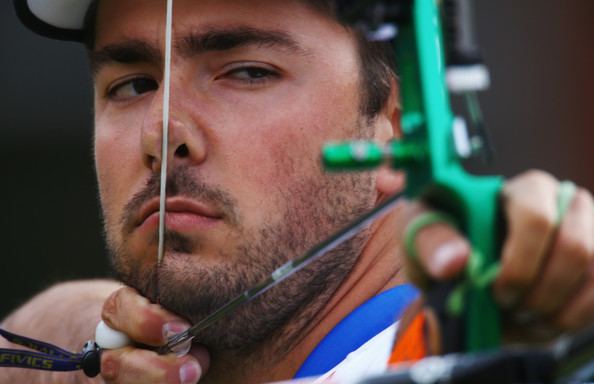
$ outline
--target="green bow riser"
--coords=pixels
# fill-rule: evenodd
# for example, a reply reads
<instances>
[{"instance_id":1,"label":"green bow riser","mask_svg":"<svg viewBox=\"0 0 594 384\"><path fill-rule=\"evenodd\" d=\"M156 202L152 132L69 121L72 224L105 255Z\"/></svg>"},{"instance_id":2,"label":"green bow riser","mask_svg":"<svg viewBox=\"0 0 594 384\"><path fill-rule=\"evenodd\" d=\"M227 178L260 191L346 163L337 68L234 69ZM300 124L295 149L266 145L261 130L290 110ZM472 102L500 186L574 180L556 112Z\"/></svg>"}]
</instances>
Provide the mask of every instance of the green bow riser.
<instances>
[{"instance_id":1,"label":"green bow riser","mask_svg":"<svg viewBox=\"0 0 594 384\"><path fill-rule=\"evenodd\" d=\"M398 24L398 35L395 41L395 48L401 87L403 112L401 122L404 138L381 149L377 144L356 142L328 146L324 151L324 162L330 168L343 168L351 160L361 156L366 158L367 162L350 162L350 168L355 169L373 168L381 163L386 151L390 152L393 168L407 171L407 196L421 198L437 209L449 213L472 244L473 251L466 276L454 284L447 286L436 284L433 290L449 290L444 297L451 303L444 303L441 321L447 323L455 323L462 334L453 335L458 341L456 346L446 346L445 352L466 351L471 352L489 349L500 345L501 335L499 313L491 293L490 281L493 277L499 251L498 222L498 198L502 185L501 177L471 175L463 169L460 156L456 152L453 135L453 115L445 79L445 59L441 21L440 3L435 0L413 0L410 15ZM457 301L457 307L464 306L461 314L452 309L452 301ZM445 339L451 339L452 335L445 335Z\"/></svg>"}]
</instances>

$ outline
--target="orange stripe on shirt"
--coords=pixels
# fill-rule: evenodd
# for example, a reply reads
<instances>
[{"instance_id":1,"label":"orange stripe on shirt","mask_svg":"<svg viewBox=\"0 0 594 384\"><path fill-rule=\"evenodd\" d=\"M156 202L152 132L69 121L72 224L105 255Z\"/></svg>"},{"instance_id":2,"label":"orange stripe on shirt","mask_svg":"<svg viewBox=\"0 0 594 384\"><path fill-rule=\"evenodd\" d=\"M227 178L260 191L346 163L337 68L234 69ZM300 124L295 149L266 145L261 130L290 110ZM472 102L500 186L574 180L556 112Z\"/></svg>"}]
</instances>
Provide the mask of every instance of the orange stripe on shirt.
<instances>
[{"instance_id":1,"label":"orange stripe on shirt","mask_svg":"<svg viewBox=\"0 0 594 384\"><path fill-rule=\"evenodd\" d=\"M392 367L401 363L417 361L428 356L426 337L426 321L424 311L419 311L408 325L404 332L400 333L396 341L387 364Z\"/></svg>"}]
</instances>

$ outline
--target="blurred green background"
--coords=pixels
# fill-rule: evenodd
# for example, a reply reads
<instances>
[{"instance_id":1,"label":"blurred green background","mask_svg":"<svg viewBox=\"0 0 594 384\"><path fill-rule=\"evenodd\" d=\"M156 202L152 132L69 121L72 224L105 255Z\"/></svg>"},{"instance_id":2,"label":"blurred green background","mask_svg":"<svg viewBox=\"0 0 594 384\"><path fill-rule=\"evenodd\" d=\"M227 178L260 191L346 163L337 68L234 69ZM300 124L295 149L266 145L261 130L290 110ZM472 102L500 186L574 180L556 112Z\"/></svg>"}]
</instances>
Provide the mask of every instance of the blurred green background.
<instances>
[{"instance_id":1,"label":"blurred green background","mask_svg":"<svg viewBox=\"0 0 594 384\"><path fill-rule=\"evenodd\" d=\"M2 317L36 292L55 282L69 279L109 275L102 238L92 155L92 104L91 87L83 48L75 44L46 40L24 29L17 20L10 1L1 1L0 7L0 160L2 175L0 185L0 313ZM594 3L590 0L477 0L479 38L492 75L493 88L482 96L485 115L497 149L494 165L476 168L485 172L495 172L510 176L529 168L544 168L563 179L571 179L594 191Z\"/></svg>"}]
</instances>

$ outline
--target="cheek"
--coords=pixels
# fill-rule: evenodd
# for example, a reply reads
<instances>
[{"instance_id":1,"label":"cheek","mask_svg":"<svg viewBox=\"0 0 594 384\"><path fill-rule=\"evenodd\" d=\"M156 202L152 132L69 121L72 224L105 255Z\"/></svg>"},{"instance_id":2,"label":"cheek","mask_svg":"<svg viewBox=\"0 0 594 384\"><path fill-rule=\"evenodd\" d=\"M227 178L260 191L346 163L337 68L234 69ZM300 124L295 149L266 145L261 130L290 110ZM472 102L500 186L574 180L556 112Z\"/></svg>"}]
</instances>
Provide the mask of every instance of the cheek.
<instances>
[{"instance_id":1,"label":"cheek","mask_svg":"<svg viewBox=\"0 0 594 384\"><path fill-rule=\"evenodd\" d=\"M113 207L117 197L114 192L116 191L119 184L117 178L118 174L115 170L114 163L115 157L110 149L114 146L109 144L108 141L102 139L100 134L96 134L95 143L95 161L98 183L101 205L106 224L111 225L115 220Z\"/></svg>"},{"instance_id":2,"label":"cheek","mask_svg":"<svg viewBox=\"0 0 594 384\"><path fill-rule=\"evenodd\" d=\"M318 146L311 136L307 139L306 123L295 119L284 119L273 121L260 121L257 129L251 133L241 133L235 137L234 149L229 152L229 161L235 170L236 176L242 183L253 184L253 188L264 189L264 193L270 190L297 178L304 170L309 168L317 159Z\"/></svg>"},{"instance_id":3,"label":"cheek","mask_svg":"<svg viewBox=\"0 0 594 384\"><path fill-rule=\"evenodd\" d=\"M140 164L139 157L138 141L134 139L134 129L124 121L103 118L99 115L95 121L95 138L94 142L95 152L95 165L97 174L101 203L105 219L108 225L117 221L118 209L124 205L134 187L133 183L139 179L138 165Z\"/></svg>"},{"instance_id":4,"label":"cheek","mask_svg":"<svg viewBox=\"0 0 594 384\"><path fill-rule=\"evenodd\" d=\"M223 129L217 133L220 148L232 176L226 181L234 186L235 193L242 196L248 210L264 215L258 210L258 206L269 205L281 206L288 193L300 189L304 183L320 183L323 176L320 158L322 146L327 142L353 137L358 120L358 101L354 100L353 84L343 86L349 89L339 92L329 92L327 86L315 87L314 91L291 92L291 97L277 95L273 98L244 100L218 116L224 120Z\"/></svg>"},{"instance_id":5,"label":"cheek","mask_svg":"<svg viewBox=\"0 0 594 384\"><path fill-rule=\"evenodd\" d=\"M352 84L347 87L350 91L330 92L325 88L317 88L312 92L295 92L289 97L278 95L271 99L255 99L236 104L227 113L221 114L228 119L225 127L239 127L235 131L220 136L221 141L231 136L234 142L227 142L235 148L232 152L235 159L243 159L239 164L250 177L256 179L264 177L291 178L303 168L318 166L322 147L326 142L344 139L352 137L358 120L358 102L353 99ZM345 96L336 98L336 94ZM236 115L237 119L229 118ZM265 169L270 169L268 175Z\"/></svg>"}]
</instances>

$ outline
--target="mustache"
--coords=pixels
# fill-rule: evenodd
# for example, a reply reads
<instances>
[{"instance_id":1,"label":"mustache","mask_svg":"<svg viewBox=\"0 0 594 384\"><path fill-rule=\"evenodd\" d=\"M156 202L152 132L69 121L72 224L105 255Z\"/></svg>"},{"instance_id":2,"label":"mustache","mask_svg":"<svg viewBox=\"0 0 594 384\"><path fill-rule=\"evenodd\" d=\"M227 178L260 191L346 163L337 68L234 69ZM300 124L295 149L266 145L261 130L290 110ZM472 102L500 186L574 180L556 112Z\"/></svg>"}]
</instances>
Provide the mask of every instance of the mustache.
<instances>
[{"instance_id":1,"label":"mustache","mask_svg":"<svg viewBox=\"0 0 594 384\"><path fill-rule=\"evenodd\" d=\"M239 216L235 199L227 192L217 187L211 186L195 178L187 167L175 167L167 174L166 189L166 193L167 197L174 197L179 196L205 203L221 212L222 218L236 225L239 223ZM161 178L159 173L153 173L147 181L143 189L136 193L124 207L121 219L124 228L128 231L132 231L139 211L144 204L153 199L158 197L160 192L160 182Z\"/></svg>"}]
</instances>

